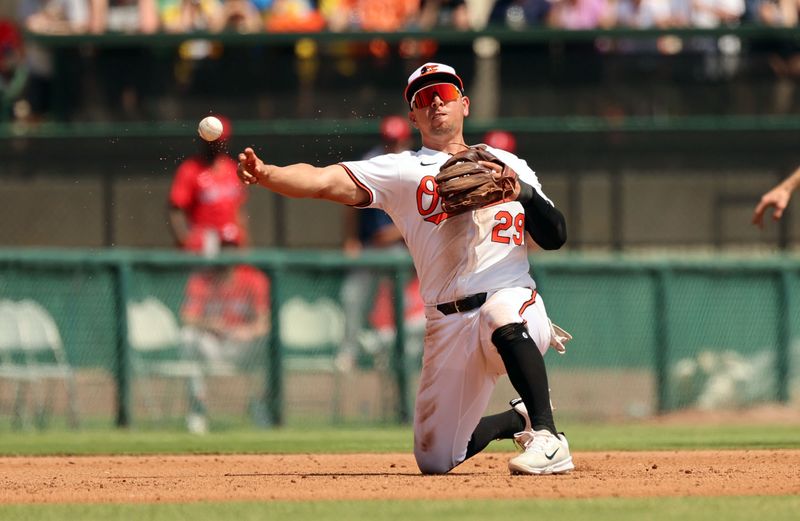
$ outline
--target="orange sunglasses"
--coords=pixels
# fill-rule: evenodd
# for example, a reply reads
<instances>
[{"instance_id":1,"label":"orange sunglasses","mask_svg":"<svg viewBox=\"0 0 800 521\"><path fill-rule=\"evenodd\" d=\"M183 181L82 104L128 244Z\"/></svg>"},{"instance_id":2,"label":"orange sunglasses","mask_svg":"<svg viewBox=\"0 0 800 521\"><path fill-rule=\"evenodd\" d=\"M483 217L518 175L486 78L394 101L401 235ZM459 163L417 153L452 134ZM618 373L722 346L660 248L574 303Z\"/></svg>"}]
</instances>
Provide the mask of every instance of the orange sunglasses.
<instances>
[{"instance_id":1,"label":"orange sunglasses","mask_svg":"<svg viewBox=\"0 0 800 521\"><path fill-rule=\"evenodd\" d=\"M444 102L455 101L461 97L461 93L457 86L450 83L437 83L422 88L416 92L412 98L412 107L422 108L430 106L436 95Z\"/></svg>"}]
</instances>

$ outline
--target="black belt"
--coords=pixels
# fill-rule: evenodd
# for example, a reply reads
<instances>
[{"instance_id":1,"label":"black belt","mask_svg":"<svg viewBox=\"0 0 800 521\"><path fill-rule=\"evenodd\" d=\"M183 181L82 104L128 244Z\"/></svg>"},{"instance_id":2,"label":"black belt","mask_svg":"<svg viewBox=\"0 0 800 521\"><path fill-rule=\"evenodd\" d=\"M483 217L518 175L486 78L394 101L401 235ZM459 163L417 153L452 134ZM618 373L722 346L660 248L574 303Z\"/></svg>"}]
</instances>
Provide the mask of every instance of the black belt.
<instances>
[{"instance_id":1,"label":"black belt","mask_svg":"<svg viewBox=\"0 0 800 521\"><path fill-rule=\"evenodd\" d=\"M466 312L478 308L486 302L487 292L479 293L468 296L462 299L451 302L439 304L436 306L437 310L446 315L458 312Z\"/></svg>"}]
</instances>

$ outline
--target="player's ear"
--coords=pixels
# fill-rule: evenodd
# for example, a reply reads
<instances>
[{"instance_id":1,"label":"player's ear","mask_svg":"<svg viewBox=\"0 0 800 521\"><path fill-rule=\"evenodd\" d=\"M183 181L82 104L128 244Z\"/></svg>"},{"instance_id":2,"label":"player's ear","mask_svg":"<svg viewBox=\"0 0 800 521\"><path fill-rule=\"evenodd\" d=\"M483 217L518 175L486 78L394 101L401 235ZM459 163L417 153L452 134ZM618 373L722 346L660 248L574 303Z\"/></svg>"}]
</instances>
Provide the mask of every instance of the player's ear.
<instances>
[{"instance_id":1,"label":"player's ear","mask_svg":"<svg viewBox=\"0 0 800 521\"><path fill-rule=\"evenodd\" d=\"M470 99L466 96L462 96L461 101L462 99L463 114L466 118L469 114Z\"/></svg>"},{"instance_id":2,"label":"player's ear","mask_svg":"<svg viewBox=\"0 0 800 521\"><path fill-rule=\"evenodd\" d=\"M413 111L410 111L408 115L410 123L411 123L414 128L418 128L415 115L414 115Z\"/></svg>"}]
</instances>

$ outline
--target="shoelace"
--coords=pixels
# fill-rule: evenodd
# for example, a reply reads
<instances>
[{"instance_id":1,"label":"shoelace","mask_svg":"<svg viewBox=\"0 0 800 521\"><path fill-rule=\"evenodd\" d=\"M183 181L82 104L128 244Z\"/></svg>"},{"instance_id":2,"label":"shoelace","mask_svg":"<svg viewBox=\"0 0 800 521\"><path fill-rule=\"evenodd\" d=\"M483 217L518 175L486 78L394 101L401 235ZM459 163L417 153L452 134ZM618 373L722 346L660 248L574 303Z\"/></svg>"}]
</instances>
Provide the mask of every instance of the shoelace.
<instances>
[{"instance_id":1,"label":"shoelace","mask_svg":"<svg viewBox=\"0 0 800 521\"><path fill-rule=\"evenodd\" d=\"M545 434L536 435L534 432L522 432L515 435L515 440L519 445L520 443L516 438L517 435L526 437L527 439L521 442L522 448L523 446L525 452L531 451L532 452L538 451L539 452L545 452L547 444L552 435L549 436Z\"/></svg>"}]
</instances>

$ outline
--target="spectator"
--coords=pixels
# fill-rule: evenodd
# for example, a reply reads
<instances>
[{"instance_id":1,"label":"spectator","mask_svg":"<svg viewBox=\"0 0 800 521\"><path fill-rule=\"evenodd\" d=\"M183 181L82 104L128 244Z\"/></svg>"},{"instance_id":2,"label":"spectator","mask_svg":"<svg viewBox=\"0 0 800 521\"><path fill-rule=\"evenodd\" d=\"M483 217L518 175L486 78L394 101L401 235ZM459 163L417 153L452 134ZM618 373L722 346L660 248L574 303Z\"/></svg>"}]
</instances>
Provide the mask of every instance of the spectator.
<instances>
[{"instance_id":1,"label":"spectator","mask_svg":"<svg viewBox=\"0 0 800 521\"><path fill-rule=\"evenodd\" d=\"M111 117L123 119L147 119L148 115L144 113L143 94L148 87L146 71L150 70L152 59L149 49L134 45L130 47L100 48L97 63L104 76L102 81L106 96L106 109L112 112ZM90 30L96 34L111 32L142 34L154 34L159 28L159 14L155 0L90 0L92 9Z\"/></svg>"},{"instance_id":2,"label":"spectator","mask_svg":"<svg viewBox=\"0 0 800 521\"><path fill-rule=\"evenodd\" d=\"M181 314L183 325L183 346L185 359L203 362L203 375L194 376L189 383L189 411L187 417L187 427L192 433L202 434L208 431L208 393L204 375L210 373L231 373L259 370L265 365L265 337L269 330L269 281L262 271L246 265L227 265L201 270L194 273L188 279ZM226 242L225 246L237 246Z\"/></svg>"},{"instance_id":3,"label":"spectator","mask_svg":"<svg viewBox=\"0 0 800 521\"><path fill-rule=\"evenodd\" d=\"M490 24L502 24L514 29L521 29L528 26L540 26L545 24L549 12L553 3L549 0L498 0L494 5L489 17Z\"/></svg>"},{"instance_id":4,"label":"spectator","mask_svg":"<svg viewBox=\"0 0 800 521\"><path fill-rule=\"evenodd\" d=\"M745 5L744 0L692 0L691 19L692 26L700 28L708 28L717 27L721 25L734 25L738 23L745 11Z\"/></svg>"},{"instance_id":5,"label":"spectator","mask_svg":"<svg viewBox=\"0 0 800 521\"><path fill-rule=\"evenodd\" d=\"M430 30L436 27L451 27L460 30L470 30L469 14L464 0L421 0L418 24L424 30Z\"/></svg>"},{"instance_id":6,"label":"spectator","mask_svg":"<svg viewBox=\"0 0 800 521\"><path fill-rule=\"evenodd\" d=\"M357 11L357 6L358 0L321 0L318 2L320 14L324 19L328 30L334 32L340 32L350 30L356 30L360 29L360 23Z\"/></svg>"},{"instance_id":7,"label":"spectator","mask_svg":"<svg viewBox=\"0 0 800 521\"><path fill-rule=\"evenodd\" d=\"M27 30L34 33L47 34L83 34L90 28L90 13L88 0L23 0L19 6L19 17ZM54 65L54 56L52 51L34 41L29 41L26 47L25 55L29 76L26 86L25 98L27 105L25 119L35 121L43 118L52 110ZM63 82L58 86L64 95L73 90L72 85ZM71 57L63 54L72 50L62 50L61 59L69 62Z\"/></svg>"},{"instance_id":8,"label":"spectator","mask_svg":"<svg viewBox=\"0 0 800 521\"><path fill-rule=\"evenodd\" d=\"M553 4L548 16L548 25L555 28L580 30L585 29L595 29L604 26L609 13L609 6L607 0L557 0Z\"/></svg>"},{"instance_id":9,"label":"spectator","mask_svg":"<svg viewBox=\"0 0 800 521\"><path fill-rule=\"evenodd\" d=\"M223 29L229 29L241 33L253 33L261 31L263 26L260 13L257 7L249 0L224 0L222 11L222 23Z\"/></svg>"},{"instance_id":10,"label":"spectator","mask_svg":"<svg viewBox=\"0 0 800 521\"><path fill-rule=\"evenodd\" d=\"M356 0L356 13L361 29L365 31L388 32L403 30L418 13L420 4L419 0Z\"/></svg>"},{"instance_id":11,"label":"spectator","mask_svg":"<svg viewBox=\"0 0 800 521\"><path fill-rule=\"evenodd\" d=\"M692 0L669 0L670 21L670 25L674 27L691 27Z\"/></svg>"},{"instance_id":12,"label":"spectator","mask_svg":"<svg viewBox=\"0 0 800 521\"><path fill-rule=\"evenodd\" d=\"M250 0L251 4L256 8L259 13L264 13L271 7L275 0Z\"/></svg>"},{"instance_id":13,"label":"spectator","mask_svg":"<svg viewBox=\"0 0 800 521\"><path fill-rule=\"evenodd\" d=\"M23 58L22 38L14 24L7 20L0 19L0 121L11 119L15 112L15 108L21 101L28 74Z\"/></svg>"},{"instance_id":14,"label":"spectator","mask_svg":"<svg viewBox=\"0 0 800 521\"><path fill-rule=\"evenodd\" d=\"M222 6L219 0L162 0L159 4L159 13L161 25L166 32L181 33L200 31L218 32L222 27Z\"/></svg>"},{"instance_id":15,"label":"spectator","mask_svg":"<svg viewBox=\"0 0 800 521\"><path fill-rule=\"evenodd\" d=\"M613 0L610 5L609 13L605 21L605 27L614 27L640 29L667 28L675 25L671 12L671 0ZM608 44L618 53L662 53L671 54L675 48L674 44L681 45L675 36L663 36L655 39L627 38L618 38Z\"/></svg>"},{"instance_id":16,"label":"spectator","mask_svg":"<svg viewBox=\"0 0 800 521\"><path fill-rule=\"evenodd\" d=\"M370 310L374 308L373 303L376 290L380 281L370 269L360 269L350 273L343 283L342 292L342 300L345 316L345 335L337 360L338 366L344 370L351 368L359 347L358 338L366 322ZM356 257L363 251L376 250L403 250L405 246L401 233L386 213L376 209L358 209L347 207L345 211L345 235L343 249L346 254ZM410 149L412 142L410 122L405 118L400 116L388 116L382 120L380 127L381 143L365 153L364 160L386 153L398 153Z\"/></svg>"},{"instance_id":17,"label":"spectator","mask_svg":"<svg viewBox=\"0 0 800 521\"><path fill-rule=\"evenodd\" d=\"M325 20L310 0L273 0L271 8L267 11L265 27L268 32L317 32L325 29Z\"/></svg>"},{"instance_id":18,"label":"spectator","mask_svg":"<svg viewBox=\"0 0 800 521\"><path fill-rule=\"evenodd\" d=\"M800 7L798 0L763 0L756 2L757 10L757 22L764 25L776 27L795 27L798 23L798 11Z\"/></svg>"},{"instance_id":19,"label":"spectator","mask_svg":"<svg viewBox=\"0 0 800 521\"><path fill-rule=\"evenodd\" d=\"M654 28L665 28L671 26L670 5L669 0L617 0L611 4L611 8L607 20L609 27L619 27L643 29Z\"/></svg>"},{"instance_id":20,"label":"spectator","mask_svg":"<svg viewBox=\"0 0 800 521\"><path fill-rule=\"evenodd\" d=\"M796 40L787 40L779 45L772 45L770 50L769 63L771 68L777 77L775 99L776 112L786 113L791 112L794 101L797 79L800 78L800 47ZM767 26L780 27L797 27L800 10L800 0L762 0L757 2L757 22Z\"/></svg>"},{"instance_id":21,"label":"spectator","mask_svg":"<svg viewBox=\"0 0 800 521\"><path fill-rule=\"evenodd\" d=\"M709 37L703 38L695 38L690 41L690 47L704 53L704 60L705 76L714 79L731 78L739 68L739 56L741 45L739 38L733 35L724 35L718 38ZM693 27L702 28L712 28L727 25L732 26L738 24L745 11L745 0L691 0L691 7L690 22Z\"/></svg>"},{"instance_id":22,"label":"spectator","mask_svg":"<svg viewBox=\"0 0 800 521\"><path fill-rule=\"evenodd\" d=\"M104 33L109 31L150 34L156 32L159 28L158 12L156 0L90 0L92 13L91 20L91 30L95 33Z\"/></svg>"},{"instance_id":23,"label":"spectator","mask_svg":"<svg viewBox=\"0 0 800 521\"><path fill-rule=\"evenodd\" d=\"M230 123L224 118L220 117L223 121L224 134L215 142L206 142L196 137L200 148L199 153L182 162L177 169L169 197L169 217L170 229L177 244L185 250L213 255L222 243L244 246L248 239L246 216L243 209L246 198L246 191L239 181L236 173L237 163L227 154L227 143L231 130Z\"/></svg>"},{"instance_id":24,"label":"spectator","mask_svg":"<svg viewBox=\"0 0 800 521\"><path fill-rule=\"evenodd\" d=\"M88 0L23 0L20 4L20 16L29 31L42 34L78 34L86 32L90 27L89 7Z\"/></svg>"}]
</instances>

